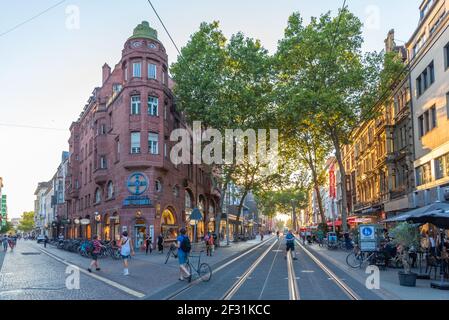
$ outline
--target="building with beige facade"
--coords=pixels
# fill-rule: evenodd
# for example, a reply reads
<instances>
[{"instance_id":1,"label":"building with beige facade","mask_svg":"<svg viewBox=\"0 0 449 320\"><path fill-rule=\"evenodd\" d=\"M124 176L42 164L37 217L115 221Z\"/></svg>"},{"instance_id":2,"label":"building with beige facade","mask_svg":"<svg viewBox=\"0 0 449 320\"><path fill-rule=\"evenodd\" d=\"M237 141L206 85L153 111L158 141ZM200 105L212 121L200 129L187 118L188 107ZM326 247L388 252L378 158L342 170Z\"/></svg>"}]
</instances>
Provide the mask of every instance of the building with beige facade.
<instances>
[{"instance_id":1,"label":"building with beige facade","mask_svg":"<svg viewBox=\"0 0 449 320\"><path fill-rule=\"evenodd\" d=\"M449 29L449 0L427 0L422 2L420 9L421 14L419 24L417 28L406 45L410 61L410 80L412 97L415 155L414 165L416 178L416 190L413 195L415 206L423 206L438 201L443 201L449 199Z\"/></svg>"}]
</instances>

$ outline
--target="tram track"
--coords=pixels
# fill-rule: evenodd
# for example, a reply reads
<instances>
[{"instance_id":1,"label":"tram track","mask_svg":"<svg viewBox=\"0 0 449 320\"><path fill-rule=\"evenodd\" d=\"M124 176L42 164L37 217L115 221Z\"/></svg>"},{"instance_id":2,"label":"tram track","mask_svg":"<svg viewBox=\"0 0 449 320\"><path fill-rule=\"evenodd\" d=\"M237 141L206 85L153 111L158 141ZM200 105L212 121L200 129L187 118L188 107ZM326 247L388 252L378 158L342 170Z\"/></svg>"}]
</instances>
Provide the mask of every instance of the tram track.
<instances>
[{"instance_id":1,"label":"tram track","mask_svg":"<svg viewBox=\"0 0 449 320\"><path fill-rule=\"evenodd\" d=\"M212 271L212 277L213 279L215 274L224 269L228 267L232 264L241 259L253 253L257 250L266 245L274 239L268 239L239 255ZM199 278L190 283L186 286L172 293L164 298L164 300L174 300L189 292L189 290L195 288L198 284L202 282ZM274 241L270 248L272 248L277 241ZM266 250L264 253L268 251L270 250Z\"/></svg>"},{"instance_id":2,"label":"tram track","mask_svg":"<svg viewBox=\"0 0 449 320\"><path fill-rule=\"evenodd\" d=\"M297 240L295 241L298 245L309 258L323 271L329 276L346 295L350 300L362 300L360 296L356 293L345 283L331 270L312 253L306 248Z\"/></svg>"}]
</instances>

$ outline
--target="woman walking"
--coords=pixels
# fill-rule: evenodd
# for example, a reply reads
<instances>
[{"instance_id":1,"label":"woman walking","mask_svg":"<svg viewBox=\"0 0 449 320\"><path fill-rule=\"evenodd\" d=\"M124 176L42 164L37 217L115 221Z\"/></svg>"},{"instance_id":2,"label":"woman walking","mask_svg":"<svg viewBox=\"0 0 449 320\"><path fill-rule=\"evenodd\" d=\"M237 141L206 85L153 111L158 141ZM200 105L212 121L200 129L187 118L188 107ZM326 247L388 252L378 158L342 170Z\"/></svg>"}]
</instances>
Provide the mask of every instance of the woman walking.
<instances>
[{"instance_id":1,"label":"woman walking","mask_svg":"<svg viewBox=\"0 0 449 320\"><path fill-rule=\"evenodd\" d=\"M120 241L120 252L124 265L124 269L123 273L125 276L129 275L128 264L128 260L130 256L134 256L134 250L132 244L132 240L128 237L128 233L129 232L125 231L122 233L122 237Z\"/></svg>"}]
</instances>

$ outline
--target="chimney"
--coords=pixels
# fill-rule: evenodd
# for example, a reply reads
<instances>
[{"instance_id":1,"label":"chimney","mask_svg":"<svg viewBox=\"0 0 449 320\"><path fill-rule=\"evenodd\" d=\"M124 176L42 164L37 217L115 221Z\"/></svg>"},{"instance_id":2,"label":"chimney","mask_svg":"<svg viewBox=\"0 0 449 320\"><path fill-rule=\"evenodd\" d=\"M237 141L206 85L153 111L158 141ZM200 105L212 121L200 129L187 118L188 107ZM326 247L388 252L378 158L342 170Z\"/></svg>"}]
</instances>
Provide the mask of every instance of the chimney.
<instances>
[{"instance_id":1,"label":"chimney","mask_svg":"<svg viewBox=\"0 0 449 320\"><path fill-rule=\"evenodd\" d=\"M106 62L102 68L102 84L104 84L110 75L111 73L111 69L110 67Z\"/></svg>"},{"instance_id":2,"label":"chimney","mask_svg":"<svg viewBox=\"0 0 449 320\"><path fill-rule=\"evenodd\" d=\"M394 51L396 45L395 40L395 33L394 29L391 29L388 34L386 39L385 40L385 49L387 53L390 52Z\"/></svg>"}]
</instances>

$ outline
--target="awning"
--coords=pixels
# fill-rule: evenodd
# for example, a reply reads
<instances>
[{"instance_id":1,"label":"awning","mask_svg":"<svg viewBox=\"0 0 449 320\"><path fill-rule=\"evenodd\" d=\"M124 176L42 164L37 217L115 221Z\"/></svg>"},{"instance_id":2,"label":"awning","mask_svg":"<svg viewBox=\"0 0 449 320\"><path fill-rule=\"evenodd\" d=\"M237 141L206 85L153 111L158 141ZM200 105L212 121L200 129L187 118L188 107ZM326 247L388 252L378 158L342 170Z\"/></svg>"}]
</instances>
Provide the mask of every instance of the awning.
<instances>
[{"instance_id":1,"label":"awning","mask_svg":"<svg viewBox=\"0 0 449 320\"><path fill-rule=\"evenodd\" d=\"M383 221L381 221L385 223L392 222L402 222L409 221L417 223L421 222L416 220L419 218L422 218L428 215L432 215L439 212L449 211L449 203L445 202L435 202L435 203L419 208L411 210L395 217L390 218Z\"/></svg>"},{"instance_id":2,"label":"awning","mask_svg":"<svg viewBox=\"0 0 449 320\"><path fill-rule=\"evenodd\" d=\"M340 227L342 225L342 221L341 220L337 220L336 222L335 220L335 225L336 227ZM326 224L330 227L332 227L334 225L332 221L330 222L329 222Z\"/></svg>"},{"instance_id":3,"label":"awning","mask_svg":"<svg viewBox=\"0 0 449 320\"><path fill-rule=\"evenodd\" d=\"M410 216L410 214L408 213L404 213L391 218L387 219L383 221L382 222L382 223L399 222L405 222Z\"/></svg>"}]
</instances>

